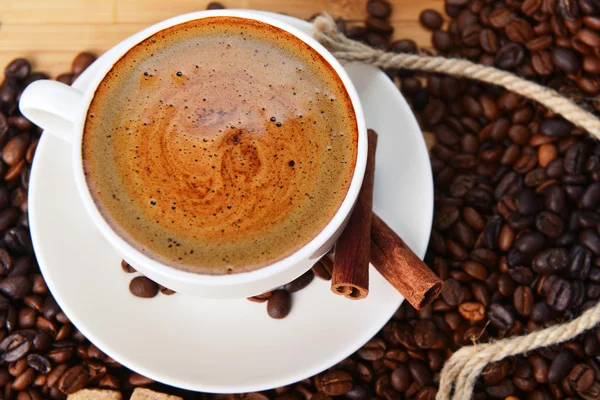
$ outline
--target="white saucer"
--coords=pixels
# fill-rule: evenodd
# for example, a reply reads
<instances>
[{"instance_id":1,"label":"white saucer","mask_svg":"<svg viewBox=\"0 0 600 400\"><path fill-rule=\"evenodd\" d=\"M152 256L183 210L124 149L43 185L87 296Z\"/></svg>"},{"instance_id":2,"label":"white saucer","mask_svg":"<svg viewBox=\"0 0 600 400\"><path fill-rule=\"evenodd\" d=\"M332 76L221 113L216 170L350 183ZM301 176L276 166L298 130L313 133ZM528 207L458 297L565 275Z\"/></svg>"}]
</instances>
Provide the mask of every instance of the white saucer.
<instances>
[{"instance_id":1,"label":"white saucer","mask_svg":"<svg viewBox=\"0 0 600 400\"><path fill-rule=\"evenodd\" d=\"M74 324L100 349L127 367L153 379L174 386L203 392L228 393L263 390L288 384L316 374L350 355L377 333L393 314L403 299L372 267L370 273L370 292L367 299L355 302L332 294L328 282L317 279L307 288L293 295L292 313L284 320L273 320L266 314L266 305L253 303L246 300L209 300L181 295L161 296L151 300L136 298L129 293L128 284L133 275L122 273L120 259L92 224L83 207L74 184L69 145L46 132L40 140L30 177L29 214L33 241L41 270L56 300ZM380 70L365 66L348 66L348 72L357 89L364 108L368 125L379 133L376 169L374 209L407 243L420 257L424 255L430 234L433 206L433 187L429 159L421 132L408 105L388 78ZM98 64L104 61L102 57L72 85L84 90ZM274 15L307 32L312 28L308 23L289 17Z\"/></svg>"}]
</instances>

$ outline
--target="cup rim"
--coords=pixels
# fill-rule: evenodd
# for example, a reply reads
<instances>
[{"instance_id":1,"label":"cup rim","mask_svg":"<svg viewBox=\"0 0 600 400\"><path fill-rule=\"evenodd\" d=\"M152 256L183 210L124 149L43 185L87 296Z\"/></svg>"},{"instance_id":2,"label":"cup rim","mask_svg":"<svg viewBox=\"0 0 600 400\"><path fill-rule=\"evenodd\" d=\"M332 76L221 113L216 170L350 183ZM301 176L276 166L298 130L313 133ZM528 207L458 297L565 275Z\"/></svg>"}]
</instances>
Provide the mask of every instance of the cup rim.
<instances>
[{"instance_id":1,"label":"cup rim","mask_svg":"<svg viewBox=\"0 0 600 400\"><path fill-rule=\"evenodd\" d=\"M309 35L290 25L266 15L256 13L251 10L205 10L181 15L165 20L141 30L118 44L120 51L104 65L92 80L89 87L83 95L82 109L74 123L75 141L74 139L73 159L76 185L88 214L106 239L130 262L157 275L178 281L207 286L231 286L268 279L306 259L315 259L321 255L316 253L337 231L351 212L358 196L366 168L367 148L367 131L365 118L357 92L344 68L327 49ZM93 199L86 181L83 168L82 145L83 133L88 109L99 85L118 60L128 53L130 49L149 37L165 29L194 20L209 17L234 17L262 22L276 27L294 35L315 50L329 63L343 83L353 106L358 132L356 161L350 185L343 200L332 218L316 236L299 249L285 258L252 271L218 275L212 275L186 271L164 264L145 255L117 234L101 214Z\"/></svg>"}]
</instances>

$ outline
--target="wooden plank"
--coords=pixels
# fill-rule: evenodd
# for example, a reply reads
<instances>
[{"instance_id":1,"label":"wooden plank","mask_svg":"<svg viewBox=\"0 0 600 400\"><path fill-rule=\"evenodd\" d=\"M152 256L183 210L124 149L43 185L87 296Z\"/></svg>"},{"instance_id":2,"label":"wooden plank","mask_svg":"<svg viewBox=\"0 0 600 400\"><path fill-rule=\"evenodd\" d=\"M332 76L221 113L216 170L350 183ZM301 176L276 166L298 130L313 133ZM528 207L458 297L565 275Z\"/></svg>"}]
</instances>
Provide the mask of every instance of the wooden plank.
<instances>
[{"instance_id":1,"label":"wooden plank","mask_svg":"<svg viewBox=\"0 0 600 400\"><path fill-rule=\"evenodd\" d=\"M108 23L113 22L113 12L114 6L117 0L0 0L0 20L3 25L15 24L28 24L51 23L57 24L72 23Z\"/></svg>"},{"instance_id":2,"label":"wooden plank","mask_svg":"<svg viewBox=\"0 0 600 400\"><path fill-rule=\"evenodd\" d=\"M173 1L167 0L117 0L115 18L117 23L146 23L151 24L175 16L196 11L200 11L205 9L210 0L177 0ZM228 8L247 8L247 0L222 0L221 3Z\"/></svg>"},{"instance_id":3,"label":"wooden plank","mask_svg":"<svg viewBox=\"0 0 600 400\"><path fill-rule=\"evenodd\" d=\"M353 20L357 20L364 19L366 14L365 10L366 6L366 0L321 0L317 1L297 0L288 0L284 1L270 0L248 0L247 7L251 9L272 11L291 15L305 19L310 17L316 13L325 11L336 17L342 16L346 19Z\"/></svg>"},{"instance_id":4,"label":"wooden plank","mask_svg":"<svg viewBox=\"0 0 600 400\"><path fill-rule=\"evenodd\" d=\"M6 52L63 51L79 51L88 50L98 52L103 52L117 44L121 40L146 27L148 24L69 24L59 25L49 24L27 25L7 25L2 26L0 30L0 43L2 43L2 51Z\"/></svg>"}]
</instances>

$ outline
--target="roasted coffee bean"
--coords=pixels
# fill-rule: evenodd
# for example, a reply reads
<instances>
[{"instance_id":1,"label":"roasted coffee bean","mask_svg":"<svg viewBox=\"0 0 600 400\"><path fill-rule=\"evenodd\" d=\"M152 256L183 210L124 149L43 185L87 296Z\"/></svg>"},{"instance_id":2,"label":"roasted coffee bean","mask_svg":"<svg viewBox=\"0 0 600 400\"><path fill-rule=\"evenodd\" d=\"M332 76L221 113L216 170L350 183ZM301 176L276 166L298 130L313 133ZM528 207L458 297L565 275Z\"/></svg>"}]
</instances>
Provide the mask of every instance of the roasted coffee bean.
<instances>
[{"instance_id":1,"label":"roasted coffee bean","mask_svg":"<svg viewBox=\"0 0 600 400\"><path fill-rule=\"evenodd\" d=\"M491 323L496 327L501 330L508 330L513 326L514 322L514 318L512 314L503 306L499 304L490 305L488 316Z\"/></svg>"},{"instance_id":2,"label":"roasted coffee bean","mask_svg":"<svg viewBox=\"0 0 600 400\"><path fill-rule=\"evenodd\" d=\"M371 392L368 386L362 383L355 383L350 391L345 394L345 398L349 400L367 400L370 398ZM327 394L327 396L331 399Z\"/></svg>"},{"instance_id":3,"label":"roasted coffee bean","mask_svg":"<svg viewBox=\"0 0 600 400\"><path fill-rule=\"evenodd\" d=\"M541 356L537 354L533 354L528 357L528 361L532 368L533 376L536 382L543 384L548 382L548 374L549 366L546 360Z\"/></svg>"},{"instance_id":4,"label":"roasted coffee bean","mask_svg":"<svg viewBox=\"0 0 600 400\"><path fill-rule=\"evenodd\" d=\"M393 26L389 22L385 20L373 17L368 17L365 22L367 29L372 31L386 36L392 34L394 30Z\"/></svg>"},{"instance_id":5,"label":"roasted coffee bean","mask_svg":"<svg viewBox=\"0 0 600 400\"><path fill-rule=\"evenodd\" d=\"M529 188L525 188L519 192L516 198L516 202L517 208L520 213L524 215L529 215L533 214L537 212L539 208L537 196L533 190Z\"/></svg>"},{"instance_id":6,"label":"roasted coffee bean","mask_svg":"<svg viewBox=\"0 0 600 400\"><path fill-rule=\"evenodd\" d=\"M158 284L147 278L143 276L139 276L132 279L129 285L129 289L132 294L137 297L146 298L153 298L158 294L159 288Z\"/></svg>"},{"instance_id":7,"label":"roasted coffee bean","mask_svg":"<svg viewBox=\"0 0 600 400\"><path fill-rule=\"evenodd\" d=\"M592 368L585 364L576 364L569 373L566 379L567 383L571 389L577 392L581 392L586 390L590 388L594 383L595 378L595 374Z\"/></svg>"},{"instance_id":8,"label":"roasted coffee bean","mask_svg":"<svg viewBox=\"0 0 600 400\"><path fill-rule=\"evenodd\" d=\"M44 300L44 304L42 309L42 313L46 319L52 319L60 312L60 308L54 299L54 297L50 295L50 296L46 297L46 300Z\"/></svg>"},{"instance_id":9,"label":"roasted coffee bean","mask_svg":"<svg viewBox=\"0 0 600 400\"><path fill-rule=\"evenodd\" d=\"M32 309L27 307L20 310L19 311L19 327L22 328L32 328L36 323L37 315L36 311Z\"/></svg>"},{"instance_id":10,"label":"roasted coffee bean","mask_svg":"<svg viewBox=\"0 0 600 400\"><path fill-rule=\"evenodd\" d=\"M378 338L372 339L366 344L358 350L358 356L367 361L373 361L378 360L383 358L386 351L386 345L384 341Z\"/></svg>"},{"instance_id":11,"label":"roasted coffee bean","mask_svg":"<svg viewBox=\"0 0 600 400\"><path fill-rule=\"evenodd\" d=\"M432 321L423 320L416 323L414 329L414 338L417 345L422 348L430 348L435 342L437 338L437 329L435 325Z\"/></svg>"},{"instance_id":12,"label":"roasted coffee bean","mask_svg":"<svg viewBox=\"0 0 600 400\"><path fill-rule=\"evenodd\" d=\"M31 65L27 59L21 58L17 58L9 63L5 68L4 73L6 78L12 79L23 80L27 78L31 72Z\"/></svg>"},{"instance_id":13,"label":"roasted coffee bean","mask_svg":"<svg viewBox=\"0 0 600 400\"><path fill-rule=\"evenodd\" d=\"M270 317L275 319L279 319L284 318L288 315L291 309L291 298L290 294L286 291L282 290L275 290L272 295L269 299L267 305L267 311Z\"/></svg>"},{"instance_id":14,"label":"roasted coffee bean","mask_svg":"<svg viewBox=\"0 0 600 400\"><path fill-rule=\"evenodd\" d=\"M569 227L580 228L592 228L598 226L600 223L600 215L594 212L588 211L582 211L576 210L571 214L570 223ZM570 232L570 233L574 234L574 232Z\"/></svg>"},{"instance_id":15,"label":"roasted coffee bean","mask_svg":"<svg viewBox=\"0 0 600 400\"><path fill-rule=\"evenodd\" d=\"M538 253L533 260L532 265L533 270L538 273L547 274L559 271L568 266L569 262L569 254L564 248L552 248L550 249L546 249Z\"/></svg>"},{"instance_id":16,"label":"roasted coffee bean","mask_svg":"<svg viewBox=\"0 0 600 400\"><path fill-rule=\"evenodd\" d=\"M379 49L384 49L388 46L388 42L387 38L383 34L377 33L373 31L367 31L366 33L366 37L365 37L367 44L368 44L372 47Z\"/></svg>"},{"instance_id":17,"label":"roasted coffee bean","mask_svg":"<svg viewBox=\"0 0 600 400\"><path fill-rule=\"evenodd\" d=\"M410 374L414 381L420 385L421 387L429 385L432 381L431 373L429 369L425 363L419 360L411 359L408 364Z\"/></svg>"},{"instance_id":18,"label":"roasted coffee bean","mask_svg":"<svg viewBox=\"0 0 600 400\"><path fill-rule=\"evenodd\" d=\"M580 243L587 248L593 252L596 256L600 255L600 237L596 231L589 229L584 229L580 234ZM1 289L1 280L0 282L0 291Z\"/></svg>"},{"instance_id":19,"label":"roasted coffee bean","mask_svg":"<svg viewBox=\"0 0 600 400\"><path fill-rule=\"evenodd\" d=\"M352 389L353 385L353 381L352 376L345 371L341 370L332 370L322 375L320 379L323 392L331 396L337 396L342 395L348 393Z\"/></svg>"},{"instance_id":20,"label":"roasted coffee bean","mask_svg":"<svg viewBox=\"0 0 600 400\"><path fill-rule=\"evenodd\" d=\"M595 209L600 203L600 182L596 182L588 186L584 192L580 200L580 205L582 209L591 210Z\"/></svg>"},{"instance_id":21,"label":"roasted coffee bean","mask_svg":"<svg viewBox=\"0 0 600 400\"><path fill-rule=\"evenodd\" d=\"M36 371L31 368L29 368L15 378L11 386L13 390L19 391L27 389L31 385L35 379L36 375Z\"/></svg>"},{"instance_id":22,"label":"roasted coffee bean","mask_svg":"<svg viewBox=\"0 0 600 400\"><path fill-rule=\"evenodd\" d=\"M474 261L467 261L462 264L462 268L466 273L474 278L482 281L486 279L488 275L488 273L484 265L478 262Z\"/></svg>"},{"instance_id":23,"label":"roasted coffee bean","mask_svg":"<svg viewBox=\"0 0 600 400\"><path fill-rule=\"evenodd\" d=\"M519 315L525 316L529 316L533 308L534 302L534 296L533 292L530 287L526 286L518 286L513 295L513 302L516 310Z\"/></svg>"},{"instance_id":24,"label":"roasted coffee bean","mask_svg":"<svg viewBox=\"0 0 600 400\"><path fill-rule=\"evenodd\" d=\"M571 278L579 279L583 279L587 278L592 264L592 253L580 245L576 245L571 248L570 253L570 262L568 268L568 273Z\"/></svg>"},{"instance_id":25,"label":"roasted coffee bean","mask_svg":"<svg viewBox=\"0 0 600 400\"><path fill-rule=\"evenodd\" d=\"M515 234L509 225L505 224L501 228L498 240L498 248L502 251L509 251L512 246L514 242Z\"/></svg>"},{"instance_id":26,"label":"roasted coffee bean","mask_svg":"<svg viewBox=\"0 0 600 400\"><path fill-rule=\"evenodd\" d=\"M503 196L508 195L514 195L519 192L522 187L523 182L521 176L514 172L508 172L500 181L496 187L494 192L494 196L496 200L500 200Z\"/></svg>"},{"instance_id":27,"label":"roasted coffee bean","mask_svg":"<svg viewBox=\"0 0 600 400\"><path fill-rule=\"evenodd\" d=\"M484 246L490 249L496 249L498 242L498 240L502 226L502 218L499 216L495 216L489 218L482 233L482 242Z\"/></svg>"},{"instance_id":28,"label":"roasted coffee bean","mask_svg":"<svg viewBox=\"0 0 600 400\"><path fill-rule=\"evenodd\" d=\"M58 382L58 387L60 391L66 394L71 394L76 392L84 388L87 384L90 378L87 369L85 365L81 364L70 368L63 373Z\"/></svg>"},{"instance_id":29,"label":"roasted coffee bean","mask_svg":"<svg viewBox=\"0 0 600 400\"><path fill-rule=\"evenodd\" d=\"M496 54L495 59L495 63L497 67L504 69L513 69L517 67L522 63L525 58L525 50L521 45L511 42L501 47Z\"/></svg>"},{"instance_id":30,"label":"roasted coffee bean","mask_svg":"<svg viewBox=\"0 0 600 400\"><path fill-rule=\"evenodd\" d=\"M438 230L442 231L447 229L451 227L458 219L460 214L460 210L456 207L444 207L439 210L435 215L434 224Z\"/></svg>"},{"instance_id":31,"label":"roasted coffee bean","mask_svg":"<svg viewBox=\"0 0 600 400\"><path fill-rule=\"evenodd\" d=\"M8 105L14 101L17 93L17 82L13 79L5 79L0 85L0 104ZM9 106L5 107L8 108Z\"/></svg>"},{"instance_id":32,"label":"roasted coffee bean","mask_svg":"<svg viewBox=\"0 0 600 400\"><path fill-rule=\"evenodd\" d=\"M326 280L331 280L331 266L329 262L324 262L321 260L315 264L312 268L314 275L321 279Z\"/></svg>"},{"instance_id":33,"label":"roasted coffee bean","mask_svg":"<svg viewBox=\"0 0 600 400\"><path fill-rule=\"evenodd\" d=\"M6 231L4 236L4 240L8 249L15 253L19 255L26 254L33 254L33 247L30 235L26 228L17 226Z\"/></svg>"},{"instance_id":34,"label":"roasted coffee bean","mask_svg":"<svg viewBox=\"0 0 600 400\"><path fill-rule=\"evenodd\" d=\"M218 2L211 2L207 5L206 9L209 10L214 10L225 9L225 6Z\"/></svg>"},{"instance_id":35,"label":"roasted coffee bean","mask_svg":"<svg viewBox=\"0 0 600 400\"><path fill-rule=\"evenodd\" d=\"M559 278L553 282L549 289L547 294L546 299L547 304L553 308L558 311L564 311L570 306L573 294L571 289L571 285L563 279Z\"/></svg>"},{"instance_id":36,"label":"roasted coffee bean","mask_svg":"<svg viewBox=\"0 0 600 400\"><path fill-rule=\"evenodd\" d=\"M19 299L23 298L28 295L31 291L32 287L32 279L28 276L10 276L0 280L0 292L6 296L13 299Z\"/></svg>"},{"instance_id":37,"label":"roasted coffee bean","mask_svg":"<svg viewBox=\"0 0 600 400\"><path fill-rule=\"evenodd\" d=\"M283 288L290 293L293 293L303 289L311 283L314 278L314 274L311 269L293 281L283 286Z\"/></svg>"},{"instance_id":38,"label":"roasted coffee bean","mask_svg":"<svg viewBox=\"0 0 600 400\"><path fill-rule=\"evenodd\" d=\"M512 297L512 296L514 292L515 286L514 282L510 276L510 275L504 273L499 276L498 281L498 292L503 296L508 297Z\"/></svg>"},{"instance_id":39,"label":"roasted coffee bean","mask_svg":"<svg viewBox=\"0 0 600 400\"><path fill-rule=\"evenodd\" d=\"M586 146L582 143L577 143L569 148L565 154L564 163L564 169L567 173L572 174L581 174L584 170L587 159L587 151Z\"/></svg>"},{"instance_id":40,"label":"roasted coffee bean","mask_svg":"<svg viewBox=\"0 0 600 400\"><path fill-rule=\"evenodd\" d=\"M122 260L121 263L121 267L124 272L128 273L132 273L137 272L131 265L124 260Z\"/></svg>"},{"instance_id":41,"label":"roasted coffee bean","mask_svg":"<svg viewBox=\"0 0 600 400\"><path fill-rule=\"evenodd\" d=\"M470 321L474 321L474 322L483 320L485 317L485 308L483 304L478 302L466 302L459 305L458 310L461 316L466 319Z\"/></svg>"},{"instance_id":42,"label":"roasted coffee bean","mask_svg":"<svg viewBox=\"0 0 600 400\"><path fill-rule=\"evenodd\" d=\"M37 354L29 354L27 357L27 364L36 371L42 374L47 374L52 368L50 361L45 357L41 355Z\"/></svg>"},{"instance_id":43,"label":"roasted coffee bean","mask_svg":"<svg viewBox=\"0 0 600 400\"><path fill-rule=\"evenodd\" d=\"M552 185L546 189L545 196L545 208L556 213L560 213L564 210L566 198L563 189L556 185Z\"/></svg>"},{"instance_id":44,"label":"roasted coffee bean","mask_svg":"<svg viewBox=\"0 0 600 400\"><path fill-rule=\"evenodd\" d=\"M555 47L552 52L552 56L553 64L558 68L568 73L575 74L580 70L582 61L580 56L574 51L566 47Z\"/></svg>"},{"instance_id":45,"label":"roasted coffee bean","mask_svg":"<svg viewBox=\"0 0 600 400\"><path fill-rule=\"evenodd\" d=\"M438 12L430 9L426 9L421 12L419 16L419 20L422 26L427 29L433 31L437 30L441 28L443 24L443 19L442 15Z\"/></svg>"},{"instance_id":46,"label":"roasted coffee bean","mask_svg":"<svg viewBox=\"0 0 600 400\"><path fill-rule=\"evenodd\" d=\"M0 232L7 229L16 223L20 215L20 211L18 208L11 207L3 209L0 213Z\"/></svg>"},{"instance_id":47,"label":"roasted coffee bean","mask_svg":"<svg viewBox=\"0 0 600 400\"><path fill-rule=\"evenodd\" d=\"M8 365L8 373L14 377L16 377L20 375L27 370L28 367L25 359L21 359Z\"/></svg>"},{"instance_id":48,"label":"roasted coffee bean","mask_svg":"<svg viewBox=\"0 0 600 400\"><path fill-rule=\"evenodd\" d=\"M516 283L523 285L529 285L534 282L535 277L533 271L527 267L517 266L516 267L509 269L508 273L513 279Z\"/></svg>"},{"instance_id":49,"label":"roasted coffee bean","mask_svg":"<svg viewBox=\"0 0 600 400\"><path fill-rule=\"evenodd\" d=\"M499 43L498 38L495 32L491 29L482 29L479 34L479 44L483 50L489 53L494 53L498 51L499 47Z\"/></svg>"},{"instance_id":50,"label":"roasted coffee bean","mask_svg":"<svg viewBox=\"0 0 600 400\"><path fill-rule=\"evenodd\" d=\"M538 150L538 163L540 167L544 168L558 156L558 152L555 145L548 143L540 146Z\"/></svg>"},{"instance_id":51,"label":"roasted coffee bean","mask_svg":"<svg viewBox=\"0 0 600 400\"><path fill-rule=\"evenodd\" d=\"M50 348L53 338L46 332L42 331L38 331L33 337L32 342L32 350L37 352L41 352L45 351Z\"/></svg>"},{"instance_id":52,"label":"roasted coffee bean","mask_svg":"<svg viewBox=\"0 0 600 400\"><path fill-rule=\"evenodd\" d=\"M71 72L76 76L78 76L94 62L96 58L93 54L86 52L82 52L76 56L72 63Z\"/></svg>"},{"instance_id":53,"label":"roasted coffee bean","mask_svg":"<svg viewBox=\"0 0 600 400\"><path fill-rule=\"evenodd\" d=\"M564 137L570 134L573 126L562 118L550 118L542 121L539 128L541 134L552 137Z\"/></svg>"},{"instance_id":54,"label":"roasted coffee bean","mask_svg":"<svg viewBox=\"0 0 600 400\"><path fill-rule=\"evenodd\" d=\"M489 396L493 398L504 399L514 394L515 392L515 388L513 383L510 379L506 379L495 385L486 387L486 392Z\"/></svg>"},{"instance_id":55,"label":"roasted coffee bean","mask_svg":"<svg viewBox=\"0 0 600 400\"><path fill-rule=\"evenodd\" d=\"M127 380L129 384L135 387L146 386L151 384L154 382L152 379L140 374L133 372L129 375L129 376Z\"/></svg>"},{"instance_id":56,"label":"roasted coffee bean","mask_svg":"<svg viewBox=\"0 0 600 400\"><path fill-rule=\"evenodd\" d=\"M390 51L398 53L414 53L418 51L418 47L415 41L408 39L403 39L391 43L389 47ZM424 89L424 92L427 93L427 89Z\"/></svg>"},{"instance_id":57,"label":"roasted coffee bean","mask_svg":"<svg viewBox=\"0 0 600 400\"><path fill-rule=\"evenodd\" d=\"M10 166L14 166L24 158L27 148L29 144L29 135L25 133L13 137L7 142L2 150L2 159L6 164Z\"/></svg>"},{"instance_id":58,"label":"roasted coffee bean","mask_svg":"<svg viewBox=\"0 0 600 400\"><path fill-rule=\"evenodd\" d=\"M440 30L436 30L432 35L432 43L435 48L439 51L448 51L452 46L452 37L447 32Z\"/></svg>"},{"instance_id":59,"label":"roasted coffee bean","mask_svg":"<svg viewBox=\"0 0 600 400\"><path fill-rule=\"evenodd\" d=\"M575 364L575 360L569 351L563 350L553 359L548 371L548 383L557 383L563 380L569 373Z\"/></svg>"},{"instance_id":60,"label":"roasted coffee bean","mask_svg":"<svg viewBox=\"0 0 600 400\"><path fill-rule=\"evenodd\" d=\"M556 238L563 232L564 226L563 220L560 217L553 213L548 211L544 211L537 215L535 224L537 229L542 233L547 236L552 238Z\"/></svg>"},{"instance_id":61,"label":"roasted coffee bean","mask_svg":"<svg viewBox=\"0 0 600 400\"><path fill-rule=\"evenodd\" d=\"M367 3L367 13L375 18L379 18L384 19L389 17L392 13L392 9L391 4L384 0L369 0Z\"/></svg>"},{"instance_id":62,"label":"roasted coffee bean","mask_svg":"<svg viewBox=\"0 0 600 400\"><path fill-rule=\"evenodd\" d=\"M407 77L402 79L401 84L401 89L404 94L411 95L415 95L422 87L421 81L415 78L411 77Z\"/></svg>"},{"instance_id":63,"label":"roasted coffee bean","mask_svg":"<svg viewBox=\"0 0 600 400\"><path fill-rule=\"evenodd\" d=\"M519 251L523 253L535 253L541 250L545 246L546 241L543 235L537 232L530 232L519 235L516 239L515 244L515 248Z\"/></svg>"},{"instance_id":64,"label":"roasted coffee bean","mask_svg":"<svg viewBox=\"0 0 600 400\"><path fill-rule=\"evenodd\" d=\"M43 278L41 274L36 274L32 275L33 279L33 283L32 292L36 294L46 294L48 293L48 289L44 279Z\"/></svg>"},{"instance_id":65,"label":"roasted coffee bean","mask_svg":"<svg viewBox=\"0 0 600 400\"><path fill-rule=\"evenodd\" d=\"M442 292L442 296L447 303L453 306L457 306L459 304L463 302L464 297L464 293L465 293L463 288L459 282L453 279L449 279L445 281L444 286Z\"/></svg>"},{"instance_id":66,"label":"roasted coffee bean","mask_svg":"<svg viewBox=\"0 0 600 400\"><path fill-rule=\"evenodd\" d=\"M391 372L391 383L394 389L399 392L405 392L410 385L412 381L411 374L408 368L403 364L401 364Z\"/></svg>"},{"instance_id":67,"label":"roasted coffee bean","mask_svg":"<svg viewBox=\"0 0 600 400\"><path fill-rule=\"evenodd\" d=\"M21 330L12 333L4 338L0 343L0 354L3 361L8 362L13 362L25 356L31 348L33 338L35 334L34 331L28 330Z\"/></svg>"},{"instance_id":68,"label":"roasted coffee bean","mask_svg":"<svg viewBox=\"0 0 600 400\"><path fill-rule=\"evenodd\" d=\"M518 43L524 44L533 38L535 34L531 25L524 19L514 18L505 28L505 32L508 38L512 41Z\"/></svg>"}]
</instances>

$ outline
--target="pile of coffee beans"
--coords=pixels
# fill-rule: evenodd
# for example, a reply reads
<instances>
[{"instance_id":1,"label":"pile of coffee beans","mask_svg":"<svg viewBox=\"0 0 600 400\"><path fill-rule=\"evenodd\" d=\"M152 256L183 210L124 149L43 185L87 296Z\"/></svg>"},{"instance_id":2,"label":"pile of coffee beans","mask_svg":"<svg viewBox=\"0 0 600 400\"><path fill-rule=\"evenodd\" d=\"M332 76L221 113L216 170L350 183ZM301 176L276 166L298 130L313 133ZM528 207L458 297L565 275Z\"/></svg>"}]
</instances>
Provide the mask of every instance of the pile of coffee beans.
<instances>
[{"instance_id":1,"label":"pile of coffee beans","mask_svg":"<svg viewBox=\"0 0 600 400\"><path fill-rule=\"evenodd\" d=\"M0 91L0 263L0 396L6 399L61 399L84 386L122 390L127 395L135 386L145 386L191 399L301 400L435 398L441 368L454 351L463 346L526 333L571 320L600 299L600 145L578 129L539 106L503 90L445 76L416 74L403 71L385 71L396 79L425 131L436 135L431 157L435 188L434 226L426 261L446 283L441 297L420 312L404 303L384 328L355 354L330 369L295 384L260 393L237 395L209 395L168 388L130 371L102 353L73 326L48 291L33 255L27 220L27 196L29 169L41 131L18 113L17 101L25 85L46 75L32 71L29 63L21 58L7 66ZM450 23L444 31L444 18L430 9L421 14L420 24L433 31L432 42L442 54L461 56L514 71L594 105L592 85L600 76L593 66L599 51L590 32L600 35L600 12L594 0L445 0ZM488 365L476 385L475 399L600 399L600 327L568 342ZM417 52L417 45L409 39L389 43L390 4L383 0L370 0L367 4L369 18L362 27L338 20L349 36L398 52ZM330 271L321 263L290 286L252 299L266 302L271 317L284 317L290 310L292 293L306 286L316 276L330 279ZM94 58L86 52L76 58L72 71L57 78L69 84ZM134 279L135 293L156 295L161 287ZM127 272L135 272L126 263L121 266Z\"/></svg>"},{"instance_id":2,"label":"pile of coffee beans","mask_svg":"<svg viewBox=\"0 0 600 400\"><path fill-rule=\"evenodd\" d=\"M376 48L385 49L390 46L390 41L394 31L394 28L389 21L392 11L392 6L387 0L369 0L366 5L367 17L364 23L356 23L356 21L347 21L342 18L336 19L338 29L350 38L367 44ZM309 19L311 20L319 14L317 14ZM416 44L413 50L416 51ZM403 48L401 43L399 48Z\"/></svg>"},{"instance_id":3,"label":"pile of coffee beans","mask_svg":"<svg viewBox=\"0 0 600 400\"><path fill-rule=\"evenodd\" d=\"M508 0L504 1L474 0L445 0L445 12L451 19L445 30L440 27L438 13L421 14L421 24L433 31L432 44L442 54L470 59L482 64L512 71L553 88L581 103L600 111L600 99L596 98L600 91L600 3L596 0Z\"/></svg>"},{"instance_id":4,"label":"pile of coffee beans","mask_svg":"<svg viewBox=\"0 0 600 400\"><path fill-rule=\"evenodd\" d=\"M128 395L135 387L146 386L157 390L178 393L183 392L157 383L125 368L90 343L61 310L46 285L35 259L29 231L27 197L30 169L40 135L42 131L21 115L18 109L18 101L25 87L35 80L50 78L46 74L32 71L31 65L27 59L16 59L6 66L0 88L0 146L1 150L0 169L0 398L25 400L52 399L66 399L67 395L86 387L96 387L119 390ZM70 84L96 59L91 53L81 53L74 59L71 71L56 77L59 81Z\"/></svg>"}]
</instances>

